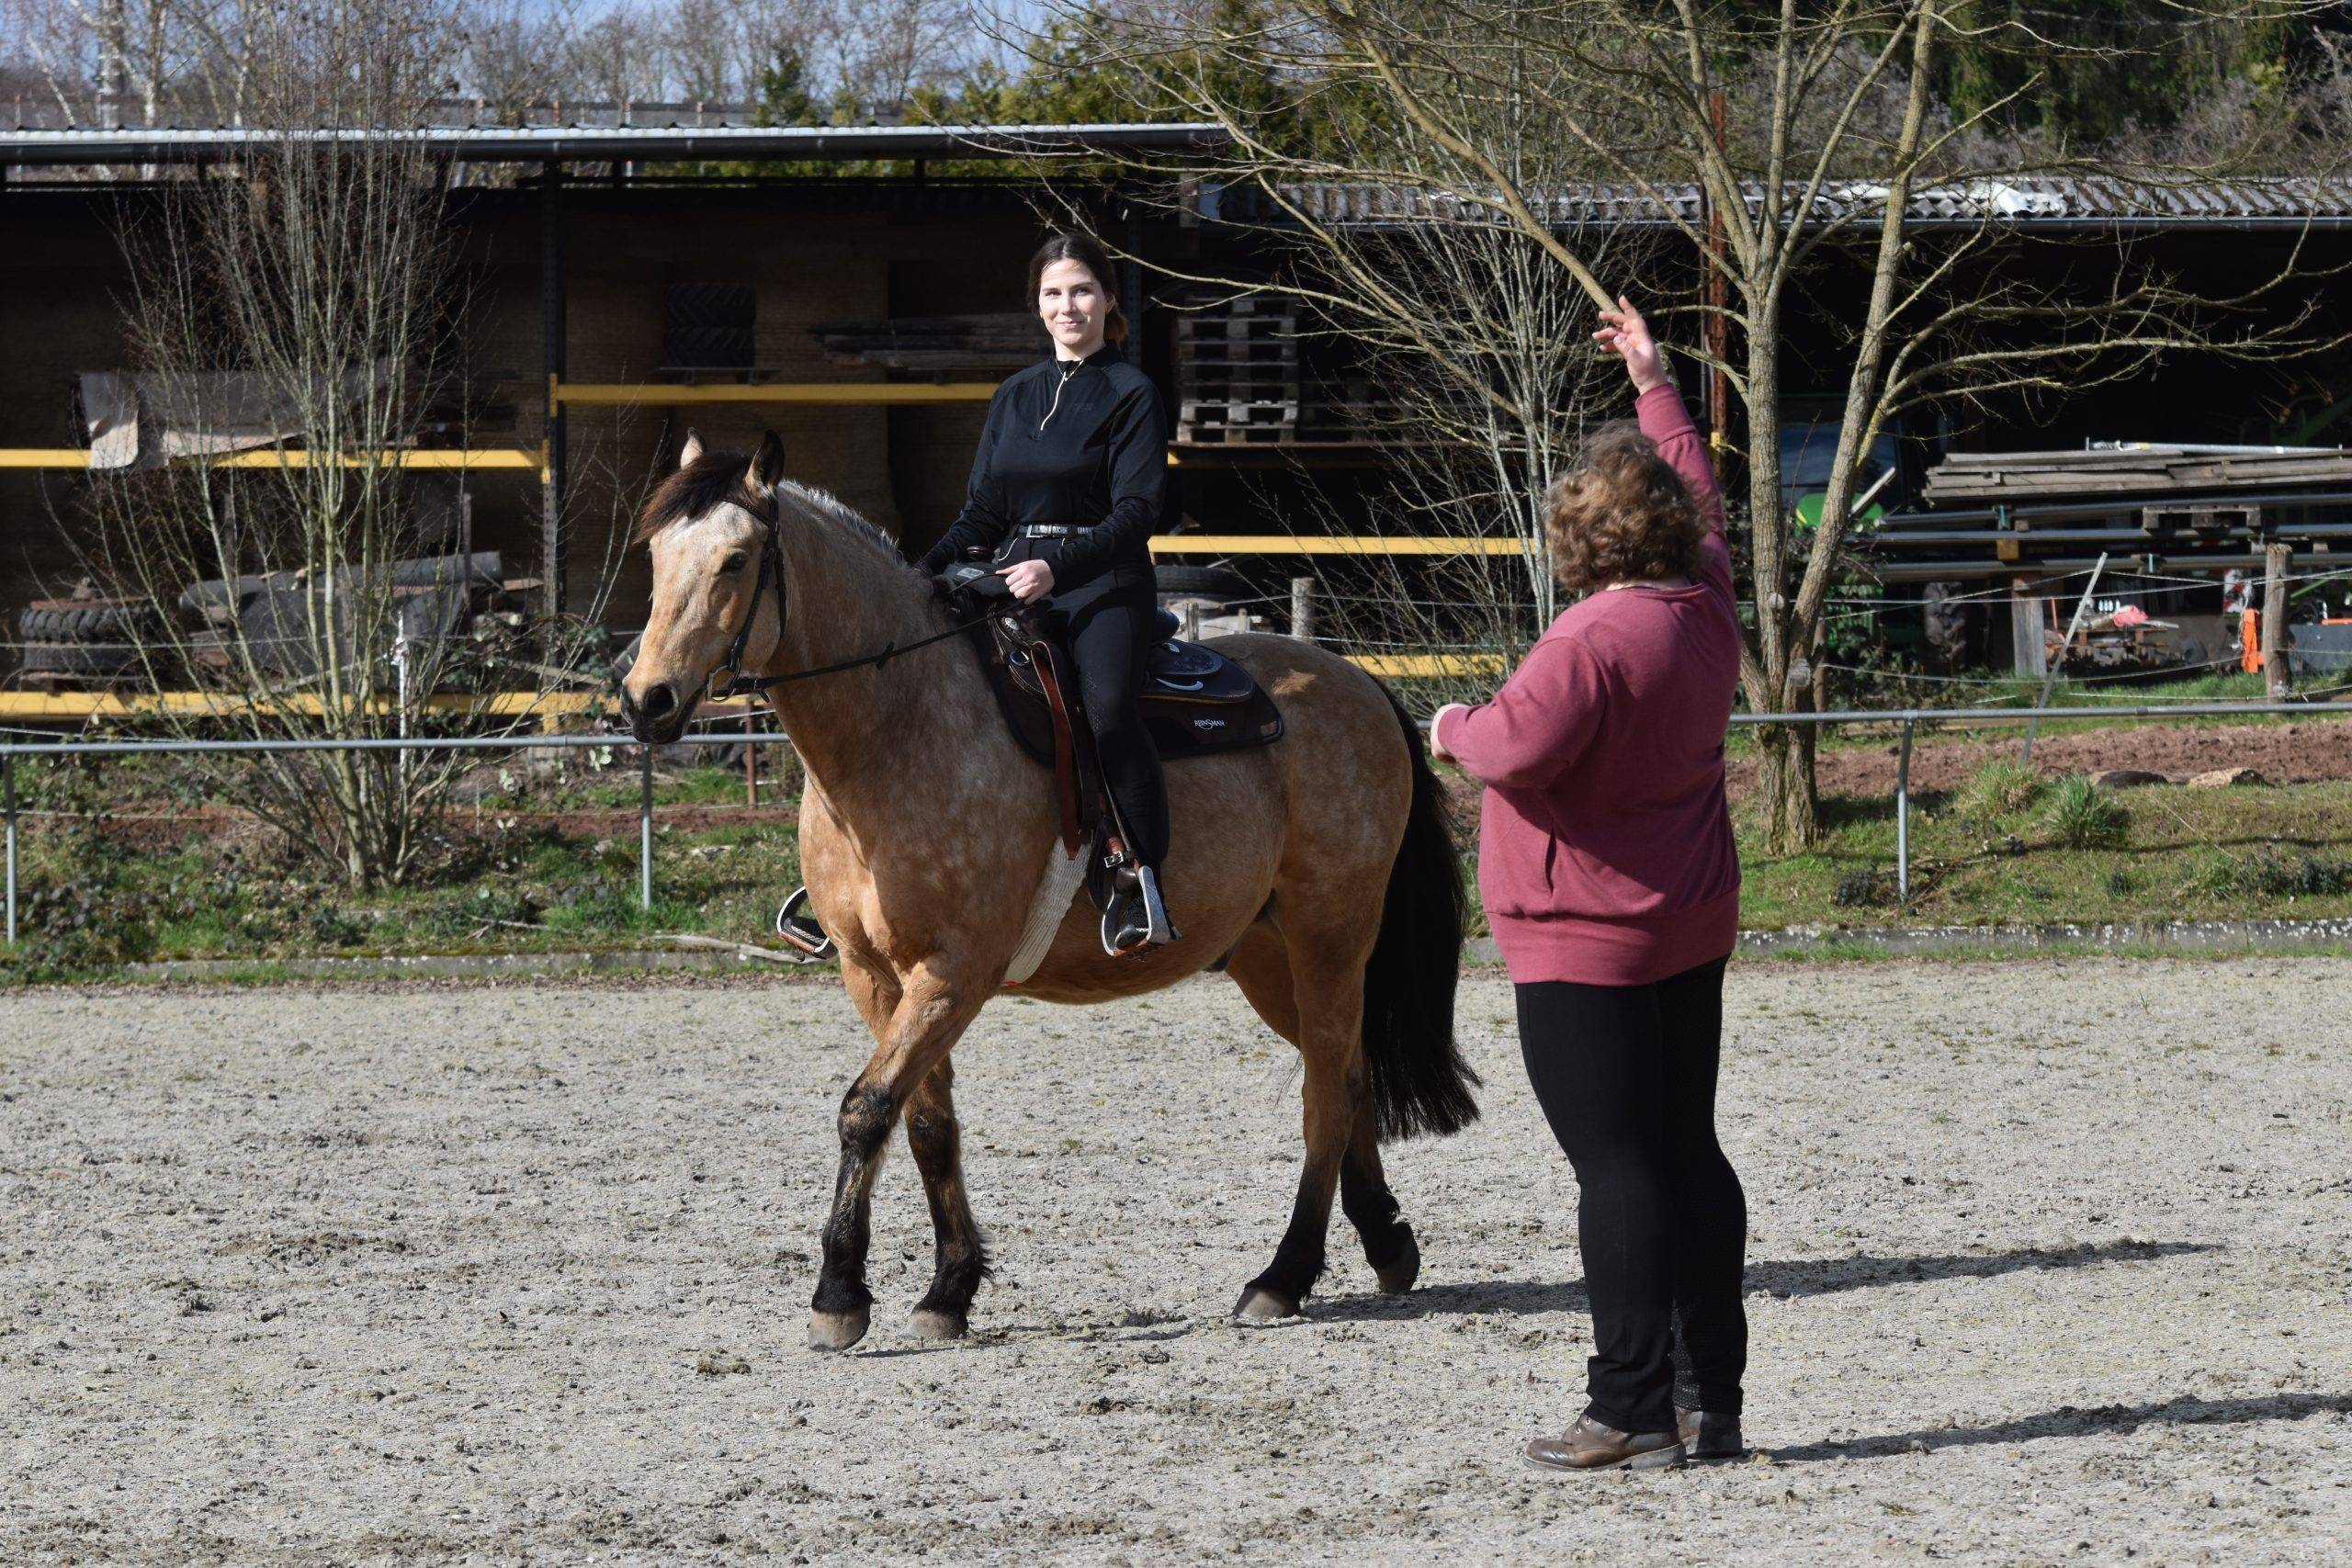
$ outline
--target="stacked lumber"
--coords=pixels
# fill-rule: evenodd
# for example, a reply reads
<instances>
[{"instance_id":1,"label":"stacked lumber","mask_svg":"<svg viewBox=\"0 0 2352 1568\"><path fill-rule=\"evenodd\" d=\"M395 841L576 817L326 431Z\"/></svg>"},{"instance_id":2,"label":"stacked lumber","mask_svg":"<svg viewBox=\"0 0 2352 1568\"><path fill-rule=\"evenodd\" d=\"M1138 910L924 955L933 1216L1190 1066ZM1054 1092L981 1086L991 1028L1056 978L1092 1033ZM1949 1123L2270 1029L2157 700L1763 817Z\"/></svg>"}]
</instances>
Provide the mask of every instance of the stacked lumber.
<instances>
[{"instance_id":1,"label":"stacked lumber","mask_svg":"<svg viewBox=\"0 0 2352 1568\"><path fill-rule=\"evenodd\" d=\"M2352 489L2352 450L2317 448L2223 452L2192 447L2152 446L2138 448L1949 455L1928 471L1924 494L1928 504L2005 502L2134 494L2181 494L2214 491Z\"/></svg>"},{"instance_id":2,"label":"stacked lumber","mask_svg":"<svg viewBox=\"0 0 2352 1568\"><path fill-rule=\"evenodd\" d=\"M1039 320L1023 311L936 317L912 317L821 324L808 329L818 337L830 361L836 365L934 374L954 371L1010 370L1039 358L1049 346Z\"/></svg>"}]
</instances>

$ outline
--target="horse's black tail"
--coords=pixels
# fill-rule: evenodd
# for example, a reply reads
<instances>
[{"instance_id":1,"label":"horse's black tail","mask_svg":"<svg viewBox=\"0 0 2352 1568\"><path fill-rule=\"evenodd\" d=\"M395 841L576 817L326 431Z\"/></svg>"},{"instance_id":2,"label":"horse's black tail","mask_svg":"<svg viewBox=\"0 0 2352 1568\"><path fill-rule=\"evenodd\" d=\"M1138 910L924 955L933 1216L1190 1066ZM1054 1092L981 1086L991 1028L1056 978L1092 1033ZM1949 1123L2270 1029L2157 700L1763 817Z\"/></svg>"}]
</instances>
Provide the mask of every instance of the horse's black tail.
<instances>
[{"instance_id":1,"label":"horse's black tail","mask_svg":"<svg viewBox=\"0 0 2352 1568\"><path fill-rule=\"evenodd\" d=\"M1454 1002L1467 915L1466 901L1444 787L1432 771L1420 731L1390 693L1410 754L1412 793L1408 824L1386 888L1381 925L1365 978L1363 1034L1367 1078L1383 1139L1455 1133L1476 1120L1479 1111L1471 1091L1481 1083L1460 1054L1454 1036Z\"/></svg>"}]
</instances>

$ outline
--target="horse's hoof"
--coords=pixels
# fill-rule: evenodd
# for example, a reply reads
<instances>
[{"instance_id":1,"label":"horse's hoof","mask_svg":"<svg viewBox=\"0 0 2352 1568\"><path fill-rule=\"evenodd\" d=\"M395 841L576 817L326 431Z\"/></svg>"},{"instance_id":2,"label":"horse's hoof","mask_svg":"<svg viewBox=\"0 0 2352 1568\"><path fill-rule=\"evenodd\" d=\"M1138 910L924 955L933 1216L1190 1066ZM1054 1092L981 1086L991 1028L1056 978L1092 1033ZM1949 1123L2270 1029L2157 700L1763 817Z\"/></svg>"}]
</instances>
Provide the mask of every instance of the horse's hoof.
<instances>
[{"instance_id":1,"label":"horse's hoof","mask_svg":"<svg viewBox=\"0 0 2352 1568\"><path fill-rule=\"evenodd\" d=\"M832 1313L813 1310L810 1315L808 1344L812 1350L824 1351L846 1350L860 1341L866 1334L869 1319L869 1308L861 1307L849 1312Z\"/></svg>"},{"instance_id":2,"label":"horse's hoof","mask_svg":"<svg viewBox=\"0 0 2352 1568\"><path fill-rule=\"evenodd\" d=\"M1245 1288L1233 1311L1235 1319L1246 1323L1264 1323L1296 1317L1300 1314L1300 1303L1297 1299L1286 1297L1264 1287L1251 1286Z\"/></svg>"},{"instance_id":3,"label":"horse's hoof","mask_svg":"<svg viewBox=\"0 0 2352 1568\"><path fill-rule=\"evenodd\" d=\"M1418 1241L1408 1234L1403 1248L1398 1255L1386 1263L1374 1268L1379 1291L1385 1294L1402 1294L1410 1292L1417 1280L1421 1260Z\"/></svg>"},{"instance_id":4,"label":"horse's hoof","mask_svg":"<svg viewBox=\"0 0 2352 1568\"><path fill-rule=\"evenodd\" d=\"M929 1340L951 1340L964 1337L967 1332L967 1319L965 1314L940 1310L918 1308L910 1314L910 1325L917 1337Z\"/></svg>"}]
</instances>

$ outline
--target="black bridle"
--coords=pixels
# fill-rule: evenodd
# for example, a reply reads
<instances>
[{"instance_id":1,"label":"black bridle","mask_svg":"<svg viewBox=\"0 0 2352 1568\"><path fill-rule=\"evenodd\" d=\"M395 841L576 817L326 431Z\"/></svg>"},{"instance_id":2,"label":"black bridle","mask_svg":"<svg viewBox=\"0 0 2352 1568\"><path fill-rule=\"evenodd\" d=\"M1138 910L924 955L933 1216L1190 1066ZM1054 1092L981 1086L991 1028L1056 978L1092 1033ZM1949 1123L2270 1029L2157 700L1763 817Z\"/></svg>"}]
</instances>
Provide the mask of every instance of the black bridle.
<instances>
[{"instance_id":1,"label":"black bridle","mask_svg":"<svg viewBox=\"0 0 2352 1568\"><path fill-rule=\"evenodd\" d=\"M759 694L780 685L865 667L880 668L896 657L959 636L988 619L987 613L902 647L892 641L878 652L808 670L768 677L747 676L742 671L747 641L756 619L759 606L771 581L775 585L778 623L776 647L782 647L789 615L788 587L780 544L780 519L772 498L770 514L762 520L767 532L761 549L759 574L743 623L731 640L724 666L731 678L714 694L716 701Z\"/></svg>"}]
</instances>

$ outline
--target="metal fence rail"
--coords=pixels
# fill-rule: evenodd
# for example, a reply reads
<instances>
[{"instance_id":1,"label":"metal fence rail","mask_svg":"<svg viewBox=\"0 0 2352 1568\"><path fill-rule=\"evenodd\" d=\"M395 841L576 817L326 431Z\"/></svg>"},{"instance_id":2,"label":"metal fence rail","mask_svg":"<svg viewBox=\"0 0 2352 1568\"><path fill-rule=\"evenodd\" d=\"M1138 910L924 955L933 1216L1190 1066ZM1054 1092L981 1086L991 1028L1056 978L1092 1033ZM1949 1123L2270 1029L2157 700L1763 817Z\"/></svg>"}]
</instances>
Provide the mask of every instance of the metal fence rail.
<instances>
[{"instance_id":1,"label":"metal fence rail","mask_svg":"<svg viewBox=\"0 0 2352 1568\"><path fill-rule=\"evenodd\" d=\"M639 743L615 734L495 737L326 739L298 740L0 740L0 811L5 813L6 941L13 944L18 936L18 817L15 773L18 758L393 750L463 750L514 751L628 746ZM2268 716L2315 717L2352 715L2352 703L2216 702L2212 703L1993 709L1915 708L1770 714L1734 713L1730 721L1736 728L1894 724L1900 734L1895 796L1898 895L1908 899L1910 764L1916 728L1922 723L1950 725L2100 718L2161 719ZM639 890L641 907L650 909L653 900L653 815L654 748L640 746ZM672 745L786 744L781 733L730 732L686 735Z\"/></svg>"}]
</instances>

